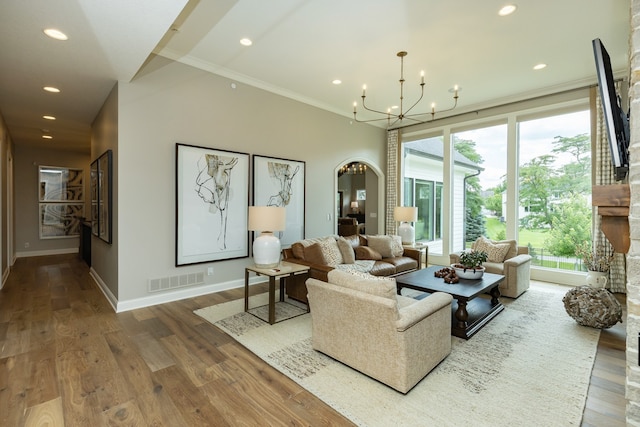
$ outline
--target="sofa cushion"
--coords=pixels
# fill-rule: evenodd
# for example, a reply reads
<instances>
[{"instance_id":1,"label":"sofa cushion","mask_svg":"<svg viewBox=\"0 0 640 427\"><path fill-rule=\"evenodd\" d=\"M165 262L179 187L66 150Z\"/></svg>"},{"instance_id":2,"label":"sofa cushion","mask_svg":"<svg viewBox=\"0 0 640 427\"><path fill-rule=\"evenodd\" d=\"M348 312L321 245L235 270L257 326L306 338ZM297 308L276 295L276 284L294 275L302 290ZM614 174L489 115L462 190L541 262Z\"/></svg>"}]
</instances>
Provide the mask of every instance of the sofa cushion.
<instances>
[{"instance_id":1,"label":"sofa cushion","mask_svg":"<svg viewBox=\"0 0 640 427\"><path fill-rule=\"evenodd\" d=\"M328 272L328 282L332 284L386 298L396 300L397 287L395 279L391 278L377 277L373 277L365 273L348 273L336 269Z\"/></svg>"},{"instance_id":2,"label":"sofa cushion","mask_svg":"<svg viewBox=\"0 0 640 427\"><path fill-rule=\"evenodd\" d=\"M359 246L355 248L355 256L357 260L382 260L382 255L378 252L372 248L368 246Z\"/></svg>"},{"instance_id":3,"label":"sofa cushion","mask_svg":"<svg viewBox=\"0 0 640 427\"><path fill-rule=\"evenodd\" d=\"M387 276L395 274L396 270L395 266L387 262L379 260L374 262L375 263L369 272L369 274L376 276Z\"/></svg>"},{"instance_id":4,"label":"sofa cushion","mask_svg":"<svg viewBox=\"0 0 640 427\"><path fill-rule=\"evenodd\" d=\"M382 261L390 264L394 266L396 274L402 272L408 271L410 270L417 269L418 265L417 261L415 259L408 257L396 257L392 258L383 258Z\"/></svg>"},{"instance_id":5,"label":"sofa cushion","mask_svg":"<svg viewBox=\"0 0 640 427\"><path fill-rule=\"evenodd\" d=\"M353 264L355 261L355 252L353 247L351 243L343 237L338 237L337 244L342 256L343 264Z\"/></svg>"},{"instance_id":6,"label":"sofa cushion","mask_svg":"<svg viewBox=\"0 0 640 427\"><path fill-rule=\"evenodd\" d=\"M325 236L321 238L310 238L298 241L294 243L291 247L294 257L301 259L306 260L304 250L309 246L315 243L317 243L327 238Z\"/></svg>"},{"instance_id":7,"label":"sofa cushion","mask_svg":"<svg viewBox=\"0 0 640 427\"><path fill-rule=\"evenodd\" d=\"M371 235L367 236L368 246L375 250L381 254L383 258L389 258L403 255L403 249L400 236L396 239L395 236L381 235Z\"/></svg>"},{"instance_id":8,"label":"sofa cushion","mask_svg":"<svg viewBox=\"0 0 640 427\"><path fill-rule=\"evenodd\" d=\"M487 261L490 262L500 263L505 261L507 255L512 248L512 246L515 247L515 240L509 241L495 242L480 235L474 244L474 250L479 251L483 251L487 253L488 257Z\"/></svg>"}]
</instances>

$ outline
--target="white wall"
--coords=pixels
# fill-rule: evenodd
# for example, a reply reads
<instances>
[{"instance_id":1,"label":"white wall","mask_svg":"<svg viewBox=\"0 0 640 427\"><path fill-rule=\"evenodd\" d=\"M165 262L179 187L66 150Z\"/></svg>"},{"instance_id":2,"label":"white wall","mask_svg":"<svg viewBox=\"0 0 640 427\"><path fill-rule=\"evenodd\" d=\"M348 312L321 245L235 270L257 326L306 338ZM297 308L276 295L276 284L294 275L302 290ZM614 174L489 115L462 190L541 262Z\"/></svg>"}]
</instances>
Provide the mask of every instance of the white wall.
<instances>
[{"instance_id":1,"label":"white wall","mask_svg":"<svg viewBox=\"0 0 640 427\"><path fill-rule=\"evenodd\" d=\"M135 301L145 305L140 299L148 298L147 286L148 280L195 272L202 272L214 266L214 276L205 276L208 285L228 286L242 283L245 266L253 262L248 258L175 268L175 146L177 142L220 149L306 161L306 237L315 237L334 233L334 172L344 158L351 156L366 158L380 167L385 164L386 130L353 123L349 119L239 83L232 89L230 80L161 58L154 58L140 77L130 83L119 82L118 97L118 252L118 298L120 302Z\"/></svg>"}]
</instances>

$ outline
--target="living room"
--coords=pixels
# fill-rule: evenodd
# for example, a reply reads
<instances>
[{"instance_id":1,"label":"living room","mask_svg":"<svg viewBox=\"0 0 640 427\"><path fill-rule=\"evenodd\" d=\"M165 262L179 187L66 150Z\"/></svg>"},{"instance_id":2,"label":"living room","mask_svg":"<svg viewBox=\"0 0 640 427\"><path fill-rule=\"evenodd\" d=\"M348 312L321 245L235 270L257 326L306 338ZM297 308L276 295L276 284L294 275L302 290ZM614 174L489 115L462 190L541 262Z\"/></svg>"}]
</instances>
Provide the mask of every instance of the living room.
<instances>
[{"instance_id":1,"label":"living room","mask_svg":"<svg viewBox=\"0 0 640 427\"><path fill-rule=\"evenodd\" d=\"M328 235L334 231L335 170L347 161L365 159L383 171L387 169L387 133L385 129L352 123L343 116L243 84L232 85L230 79L160 56L153 56L135 81L119 81L104 103L94 123L91 152L84 161L86 171L91 161L109 148L116 156L114 182L116 193L114 205L114 242L110 246L98 241L92 243L92 270L115 309L122 311L206 292L213 292L240 285L243 268L250 260L238 259L201 266L175 267L175 146L177 142L238 152L306 161L306 183L305 235L310 236ZM35 179L33 163L48 164L51 158L51 152L23 149L16 140L13 150L16 197L35 197ZM210 265L215 270L212 276L205 275L205 284L196 291L183 290L162 295L149 295L148 280L205 271ZM28 241L34 251L54 249L38 248L33 234L35 215L29 216L16 198L15 251L26 257L30 254L22 245ZM379 60L394 62L393 54ZM395 74L388 84L396 84ZM250 200L250 195L239 195Z\"/></svg>"}]
</instances>

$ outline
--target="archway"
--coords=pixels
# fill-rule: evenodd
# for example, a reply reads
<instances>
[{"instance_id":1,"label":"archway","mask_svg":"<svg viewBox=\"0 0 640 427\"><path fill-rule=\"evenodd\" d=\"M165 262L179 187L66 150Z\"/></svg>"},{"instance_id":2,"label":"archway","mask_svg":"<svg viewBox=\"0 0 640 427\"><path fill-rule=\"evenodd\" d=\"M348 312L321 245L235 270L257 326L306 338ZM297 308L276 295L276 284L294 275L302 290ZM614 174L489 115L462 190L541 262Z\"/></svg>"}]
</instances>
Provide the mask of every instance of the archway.
<instances>
[{"instance_id":1,"label":"archway","mask_svg":"<svg viewBox=\"0 0 640 427\"><path fill-rule=\"evenodd\" d=\"M354 157L343 160L334 170L334 192L336 196L334 200L334 230L337 234L338 215L357 217L363 223L366 234L384 234L385 177L379 166L367 159ZM351 208L351 202L357 202L357 207ZM345 170L348 166L349 171Z\"/></svg>"}]
</instances>

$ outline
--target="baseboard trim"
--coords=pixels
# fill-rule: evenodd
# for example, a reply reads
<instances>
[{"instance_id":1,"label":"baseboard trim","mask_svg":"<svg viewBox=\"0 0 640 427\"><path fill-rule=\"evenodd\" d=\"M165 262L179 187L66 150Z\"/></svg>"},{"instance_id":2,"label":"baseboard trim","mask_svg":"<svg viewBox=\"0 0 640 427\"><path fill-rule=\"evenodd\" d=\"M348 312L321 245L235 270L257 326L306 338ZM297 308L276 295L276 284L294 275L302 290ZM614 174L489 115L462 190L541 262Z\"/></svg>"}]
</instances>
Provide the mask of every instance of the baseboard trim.
<instances>
[{"instance_id":1,"label":"baseboard trim","mask_svg":"<svg viewBox=\"0 0 640 427\"><path fill-rule=\"evenodd\" d=\"M65 249L57 249L36 251L16 252L15 258L20 258L38 256L57 255L78 253L80 248L67 248Z\"/></svg>"}]
</instances>

